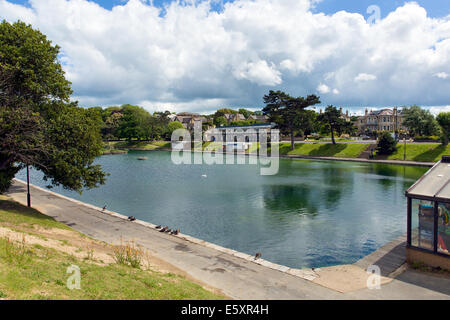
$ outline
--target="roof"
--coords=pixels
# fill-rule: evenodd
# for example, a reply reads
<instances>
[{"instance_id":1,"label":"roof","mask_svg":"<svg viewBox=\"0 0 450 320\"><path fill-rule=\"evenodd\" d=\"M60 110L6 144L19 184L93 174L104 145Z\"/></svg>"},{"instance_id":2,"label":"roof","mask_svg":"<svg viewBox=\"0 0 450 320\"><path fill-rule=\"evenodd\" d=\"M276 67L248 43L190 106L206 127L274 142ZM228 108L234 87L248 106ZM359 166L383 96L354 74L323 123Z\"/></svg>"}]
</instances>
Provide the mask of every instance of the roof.
<instances>
[{"instance_id":1,"label":"roof","mask_svg":"<svg viewBox=\"0 0 450 320\"><path fill-rule=\"evenodd\" d=\"M450 156L444 156L442 160L437 163L423 176L406 191L406 195L409 197L423 197L428 198L431 200L450 200Z\"/></svg>"},{"instance_id":2,"label":"roof","mask_svg":"<svg viewBox=\"0 0 450 320\"><path fill-rule=\"evenodd\" d=\"M249 125L231 126L226 126L216 127L215 129L221 130L226 129L249 129L258 128L256 129L265 128L271 128L275 127L275 124L273 123L260 123L256 124Z\"/></svg>"}]
</instances>

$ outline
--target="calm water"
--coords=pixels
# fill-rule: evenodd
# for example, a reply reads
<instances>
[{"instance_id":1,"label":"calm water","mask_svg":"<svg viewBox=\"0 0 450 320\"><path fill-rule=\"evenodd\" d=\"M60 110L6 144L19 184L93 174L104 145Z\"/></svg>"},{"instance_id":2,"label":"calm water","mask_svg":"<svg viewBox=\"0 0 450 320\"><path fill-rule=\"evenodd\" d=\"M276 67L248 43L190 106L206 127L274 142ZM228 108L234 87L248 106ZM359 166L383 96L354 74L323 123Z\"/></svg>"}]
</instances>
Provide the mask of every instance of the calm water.
<instances>
[{"instance_id":1,"label":"calm water","mask_svg":"<svg viewBox=\"0 0 450 320\"><path fill-rule=\"evenodd\" d=\"M107 204L108 209L156 224L167 225L171 228L180 228L182 232L217 244L253 255L259 251L266 260L293 267L317 267L354 262L406 232L406 201L403 192L428 169L426 168L344 162L297 160L280 160L280 172L274 176L261 176L257 165L172 165L169 152L132 152L128 154L102 156L97 160L110 175L106 184L100 188L86 191L82 195L55 187L54 191L100 207ZM40 173L32 169L31 182L36 185L45 186ZM148 156L148 161L137 161L138 156ZM24 180L25 176L22 171L17 177Z\"/></svg>"}]
</instances>

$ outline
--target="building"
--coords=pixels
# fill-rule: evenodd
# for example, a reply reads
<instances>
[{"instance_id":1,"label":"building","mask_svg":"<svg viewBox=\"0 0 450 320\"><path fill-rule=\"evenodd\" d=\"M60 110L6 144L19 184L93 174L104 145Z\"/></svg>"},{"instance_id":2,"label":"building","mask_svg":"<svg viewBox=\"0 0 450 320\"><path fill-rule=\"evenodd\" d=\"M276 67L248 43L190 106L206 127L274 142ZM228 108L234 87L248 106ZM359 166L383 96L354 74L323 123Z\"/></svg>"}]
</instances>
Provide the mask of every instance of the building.
<instances>
[{"instance_id":1,"label":"building","mask_svg":"<svg viewBox=\"0 0 450 320\"><path fill-rule=\"evenodd\" d=\"M264 132L268 138L272 129L275 127L275 123L259 123L259 124L236 126L227 126L212 128L205 132L204 137L205 141L210 142L216 142L220 143L224 151L244 151L250 149L252 145L252 143L260 141L260 135Z\"/></svg>"},{"instance_id":2,"label":"building","mask_svg":"<svg viewBox=\"0 0 450 320\"><path fill-rule=\"evenodd\" d=\"M262 123L268 122L269 119L268 116L264 115L260 115L252 114L254 115L250 115L248 119L249 120Z\"/></svg>"},{"instance_id":3,"label":"building","mask_svg":"<svg viewBox=\"0 0 450 320\"><path fill-rule=\"evenodd\" d=\"M407 199L407 261L410 263L417 262L432 266L450 270L450 156L445 156L439 162L405 192Z\"/></svg>"},{"instance_id":4,"label":"building","mask_svg":"<svg viewBox=\"0 0 450 320\"><path fill-rule=\"evenodd\" d=\"M172 117L172 121L177 121L183 124L183 125L186 129L191 131L192 130L197 126L201 129L202 125L202 123L206 121L205 117L195 113L191 113L184 112L176 114L176 117Z\"/></svg>"},{"instance_id":5,"label":"building","mask_svg":"<svg viewBox=\"0 0 450 320\"><path fill-rule=\"evenodd\" d=\"M358 128L358 134L367 133L369 134L375 131L390 131L407 130L402 124L403 120L403 115L402 110L398 110L396 106L393 109L383 109L374 111L370 110L370 113L366 107L364 116L359 116L356 125Z\"/></svg>"}]
</instances>

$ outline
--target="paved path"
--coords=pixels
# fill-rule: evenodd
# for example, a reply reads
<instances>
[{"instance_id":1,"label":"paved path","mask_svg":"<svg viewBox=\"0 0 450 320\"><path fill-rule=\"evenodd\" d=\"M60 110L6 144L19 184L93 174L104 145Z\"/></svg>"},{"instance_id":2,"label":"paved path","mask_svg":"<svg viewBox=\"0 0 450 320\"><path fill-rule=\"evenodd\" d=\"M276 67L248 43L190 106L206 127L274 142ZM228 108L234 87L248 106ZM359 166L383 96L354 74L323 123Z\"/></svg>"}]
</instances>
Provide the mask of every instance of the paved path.
<instances>
[{"instance_id":1,"label":"paved path","mask_svg":"<svg viewBox=\"0 0 450 320\"><path fill-rule=\"evenodd\" d=\"M294 158L303 159L325 160L342 161L360 162L371 163L391 164L398 165L417 166L426 167L431 167L436 163L430 162L407 161L399 160L374 160L358 158L354 158L332 157L323 157L313 156L291 155L284 155L280 158L285 158L296 159Z\"/></svg>"},{"instance_id":2,"label":"paved path","mask_svg":"<svg viewBox=\"0 0 450 320\"><path fill-rule=\"evenodd\" d=\"M405 280L394 280L388 284L382 286L381 290L373 290L365 289L343 294L295 276L269 268L211 248L162 233L134 222L130 222L116 216L102 212L90 205L83 205L46 191L39 188L31 187L33 207L63 223L96 239L110 243L119 242L121 237L125 240L134 240L145 247L155 256L166 261L183 270L192 277L221 290L226 295L236 299L450 299L450 279L443 279L412 272L402 274ZM15 200L26 205L26 189L23 183L15 181L7 194Z\"/></svg>"}]
</instances>

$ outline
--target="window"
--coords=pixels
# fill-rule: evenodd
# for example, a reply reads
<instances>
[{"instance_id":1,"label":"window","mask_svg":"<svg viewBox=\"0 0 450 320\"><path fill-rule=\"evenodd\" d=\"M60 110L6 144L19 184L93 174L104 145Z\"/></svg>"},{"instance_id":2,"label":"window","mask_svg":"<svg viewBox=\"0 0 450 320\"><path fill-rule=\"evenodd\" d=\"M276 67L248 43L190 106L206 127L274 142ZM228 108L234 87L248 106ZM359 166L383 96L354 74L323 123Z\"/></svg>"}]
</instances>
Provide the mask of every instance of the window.
<instances>
[{"instance_id":1,"label":"window","mask_svg":"<svg viewBox=\"0 0 450 320\"><path fill-rule=\"evenodd\" d=\"M434 206L433 202L424 200L412 199L411 204L411 245L413 246L430 250L434 250L434 245L433 241L434 235Z\"/></svg>"},{"instance_id":2,"label":"window","mask_svg":"<svg viewBox=\"0 0 450 320\"><path fill-rule=\"evenodd\" d=\"M450 255L450 203L438 203L438 236L437 243L438 241L437 249L439 253Z\"/></svg>"}]
</instances>

